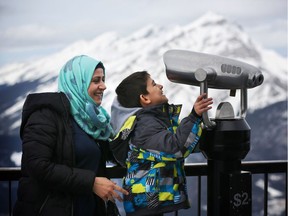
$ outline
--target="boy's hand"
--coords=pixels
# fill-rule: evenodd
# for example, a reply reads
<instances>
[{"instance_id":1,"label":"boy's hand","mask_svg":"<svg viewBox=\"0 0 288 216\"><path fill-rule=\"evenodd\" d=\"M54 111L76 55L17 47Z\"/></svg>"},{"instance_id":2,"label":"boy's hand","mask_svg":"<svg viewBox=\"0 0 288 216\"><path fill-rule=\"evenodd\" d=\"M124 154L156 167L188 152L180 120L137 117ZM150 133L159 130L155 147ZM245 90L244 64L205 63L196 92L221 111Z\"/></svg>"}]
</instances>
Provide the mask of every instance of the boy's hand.
<instances>
[{"instance_id":1,"label":"boy's hand","mask_svg":"<svg viewBox=\"0 0 288 216\"><path fill-rule=\"evenodd\" d=\"M202 116L203 112L205 112L212 108L212 106L209 106L213 103L212 98L206 98L207 93L204 93L197 97L197 99L195 103L194 104L194 109L197 114L197 115Z\"/></svg>"}]
</instances>

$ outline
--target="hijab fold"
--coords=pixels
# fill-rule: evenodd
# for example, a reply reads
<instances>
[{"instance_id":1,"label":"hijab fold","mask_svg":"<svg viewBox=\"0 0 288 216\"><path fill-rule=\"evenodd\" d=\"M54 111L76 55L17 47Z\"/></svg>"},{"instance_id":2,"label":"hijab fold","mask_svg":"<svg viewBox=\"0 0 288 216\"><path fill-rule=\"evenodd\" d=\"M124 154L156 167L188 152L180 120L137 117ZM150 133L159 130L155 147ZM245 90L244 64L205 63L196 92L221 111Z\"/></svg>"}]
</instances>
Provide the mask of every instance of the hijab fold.
<instances>
[{"instance_id":1,"label":"hijab fold","mask_svg":"<svg viewBox=\"0 0 288 216\"><path fill-rule=\"evenodd\" d=\"M85 132L93 137L93 138L101 140L108 140L111 135L113 135L113 130L110 124L110 117L105 109L101 106L96 104L93 99L89 96L88 91L89 86L96 67L100 62L90 57L84 55L80 55L73 58L66 63L61 70L59 75L58 86L58 90L65 93L70 102L71 107L70 111L73 117L77 123ZM103 69L105 73L105 69L103 68Z\"/></svg>"}]
</instances>

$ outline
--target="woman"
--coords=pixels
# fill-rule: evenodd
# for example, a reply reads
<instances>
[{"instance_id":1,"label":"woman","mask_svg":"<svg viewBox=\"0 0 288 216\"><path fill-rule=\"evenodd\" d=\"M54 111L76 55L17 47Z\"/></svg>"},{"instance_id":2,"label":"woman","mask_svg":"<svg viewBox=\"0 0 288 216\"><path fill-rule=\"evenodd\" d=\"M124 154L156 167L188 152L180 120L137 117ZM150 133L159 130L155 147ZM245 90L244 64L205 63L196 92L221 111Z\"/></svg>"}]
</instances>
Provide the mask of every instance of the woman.
<instances>
[{"instance_id":1,"label":"woman","mask_svg":"<svg viewBox=\"0 0 288 216\"><path fill-rule=\"evenodd\" d=\"M110 118L105 109L100 107L105 89L105 69L102 63L92 58L83 55L75 57L66 63L60 71L58 85L59 93L41 93L28 95L23 108L22 121L20 132L22 143L22 162L21 166L22 176L19 182L18 197L14 209L14 215L47 215L51 216L80 215L97 215L101 216L106 214L105 201L117 199L123 201L117 191L127 194L127 192L105 177L105 165L109 155L108 140L113 133L110 123Z\"/></svg>"}]
</instances>

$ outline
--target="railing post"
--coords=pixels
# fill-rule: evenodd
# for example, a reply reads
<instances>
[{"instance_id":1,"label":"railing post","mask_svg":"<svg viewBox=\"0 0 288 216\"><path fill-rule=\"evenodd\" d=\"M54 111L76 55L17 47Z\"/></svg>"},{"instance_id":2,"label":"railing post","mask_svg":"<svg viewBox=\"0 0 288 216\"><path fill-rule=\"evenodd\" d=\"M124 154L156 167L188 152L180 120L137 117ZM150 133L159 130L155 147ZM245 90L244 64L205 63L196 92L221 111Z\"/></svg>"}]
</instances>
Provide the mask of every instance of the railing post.
<instances>
[{"instance_id":1,"label":"railing post","mask_svg":"<svg viewBox=\"0 0 288 216\"><path fill-rule=\"evenodd\" d=\"M201 176L198 176L198 200L197 204L198 202L197 208L197 212L198 214L196 215L201 216L201 186L202 188L201 183Z\"/></svg>"},{"instance_id":2,"label":"railing post","mask_svg":"<svg viewBox=\"0 0 288 216\"><path fill-rule=\"evenodd\" d=\"M11 196L12 192L12 184L10 180L9 183L9 216L13 215L12 214L12 194Z\"/></svg>"},{"instance_id":3,"label":"railing post","mask_svg":"<svg viewBox=\"0 0 288 216\"><path fill-rule=\"evenodd\" d=\"M267 216L268 214L268 173L265 173L264 176L264 216Z\"/></svg>"}]
</instances>

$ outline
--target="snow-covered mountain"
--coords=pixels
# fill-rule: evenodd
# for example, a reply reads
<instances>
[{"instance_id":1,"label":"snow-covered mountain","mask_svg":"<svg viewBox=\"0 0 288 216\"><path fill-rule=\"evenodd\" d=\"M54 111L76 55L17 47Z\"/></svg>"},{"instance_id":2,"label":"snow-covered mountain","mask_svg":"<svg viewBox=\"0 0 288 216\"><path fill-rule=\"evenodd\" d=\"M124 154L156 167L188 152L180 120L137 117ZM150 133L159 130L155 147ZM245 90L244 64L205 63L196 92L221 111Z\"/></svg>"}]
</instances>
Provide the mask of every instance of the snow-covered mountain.
<instances>
[{"instance_id":1,"label":"snow-covered mountain","mask_svg":"<svg viewBox=\"0 0 288 216\"><path fill-rule=\"evenodd\" d=\"M287 100L287 60L274 52L263 48L251 39L239 25L230 22L223 17L213 13L207 13L187 26L174 26L167 28L149 25L128 36L121 37L115 32L105 33L90 41L78 41L60 52L46 57L28 62L10 64L0 68L0 111L0 134L13 134L18 133L21 109L25 98L28 93L34 92L57 91L57 74L66 61L76 55L85 54L100 60L104 63L107 73L106 81L107 85L103 105L110 113L110 106L115 95L114 90L120 81L129 74L137 70L147 70L156 81L164 85L164 91L172 103L182 103L184 107L183 114L189 112L196 97L199 93L199 88L170 82L166 77L162 54L169 49L182 49L219 55L240 60L260 68L264 76L264 82L261 86L248 90L248 111L252 112L278 102ZM228 91L218 90L209 90L209 95L214 98L215 108L210 114L214 117L214 111L220 101L231 101L237 112L239 100L230 98Z\"/></svg>"}]
</instances>

